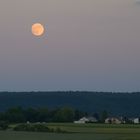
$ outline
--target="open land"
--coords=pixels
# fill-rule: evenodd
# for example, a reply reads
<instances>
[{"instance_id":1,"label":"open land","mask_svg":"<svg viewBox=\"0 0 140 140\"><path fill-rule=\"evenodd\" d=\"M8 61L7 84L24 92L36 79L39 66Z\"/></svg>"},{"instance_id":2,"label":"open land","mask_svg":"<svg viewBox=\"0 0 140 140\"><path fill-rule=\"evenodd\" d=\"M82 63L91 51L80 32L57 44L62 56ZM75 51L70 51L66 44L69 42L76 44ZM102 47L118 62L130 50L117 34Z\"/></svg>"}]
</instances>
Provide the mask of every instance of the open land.
<instances>
[{"instance_id":1,"label":"open land","mask_svg":"<svg viewBox=\"0 0 140 140\"><path fill-rule=\"evenodd\" d=\"M59 128L68 132L70 133L52 133L28 132L17 132L10 130L4 131L0 131L0 139L3 140L139 140L140 138L140 125L136 125L118 124L120 125L112 124L81 124L63 123L50 123L46 125L50 128Z\"/></svg>"}]
</instances>

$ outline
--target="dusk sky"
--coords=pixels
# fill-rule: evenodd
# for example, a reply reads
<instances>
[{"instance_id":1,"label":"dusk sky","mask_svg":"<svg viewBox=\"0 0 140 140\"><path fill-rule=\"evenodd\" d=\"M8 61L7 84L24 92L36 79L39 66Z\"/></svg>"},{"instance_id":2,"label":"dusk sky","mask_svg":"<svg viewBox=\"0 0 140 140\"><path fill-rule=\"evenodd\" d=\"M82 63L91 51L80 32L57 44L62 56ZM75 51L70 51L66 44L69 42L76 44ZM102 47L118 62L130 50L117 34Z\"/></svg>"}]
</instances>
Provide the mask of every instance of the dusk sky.
<instances>
[{"instance_id":1,"label":"dusk sky","mask_svg":"<svg viewBox=\"0 0 140 140\"><path fill-rule=\"evenodd\" d=\"M100 91L140 91L140 2L133 0L21 0L23 1L15 0L10 1L8 0L0 0L0 91L36 91L77 90ZM44 24L46 30L43 36L37 37L32 35L31 30L31 25L37 22Z\"/></svg>"}]
</instances>

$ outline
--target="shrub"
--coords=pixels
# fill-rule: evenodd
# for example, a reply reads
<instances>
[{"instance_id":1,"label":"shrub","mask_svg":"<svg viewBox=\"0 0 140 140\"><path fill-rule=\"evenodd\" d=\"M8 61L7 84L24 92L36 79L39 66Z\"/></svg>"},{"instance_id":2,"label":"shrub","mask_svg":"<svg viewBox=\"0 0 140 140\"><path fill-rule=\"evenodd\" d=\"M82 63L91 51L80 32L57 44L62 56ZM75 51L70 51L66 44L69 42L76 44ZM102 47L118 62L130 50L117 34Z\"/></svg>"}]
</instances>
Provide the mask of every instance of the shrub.
<instances>
[{"instance_id":1,"label":"shrub","mask_svg":"<svg viewBox=\"0 0 140 140\"><path fill-rule=\"evenodd\" d=\"M50 130L46 125L40 124L21 124L17 125L14 129L16 131L27 131L40 132L50 132Z\"/></svg>"},{"instance_id":2,"label":"shrub","mask_svg":"<svg viewBox=\"0 0 140 140\"><path fill-rule=\"evenodd\" d=\"M20 124L15 127L14 128L15 131L22 131L37 132L46 132L61 133L67 133L67 132L60 129L61 128L52 129L54 128L49 128L44 124Z\"/></svg>"},{"instance_id":3,"label":"shrub","mask_svg":"<svg viewBox=\"0 0 140 140\"><path fill-rule=\"evenodd\" d=\"M0 130L6 130L8 127L8 123L4 121L0 121Z\"/></svg>"},{"instance_id":4,"label":"shrub","mask_svg":"<svg viewBox=\"0 0 140 140\"><path fill-rule=\"evenodd\" d=\"M69 133L59 128L57 128L52 131L55 133Z\"/></svg>"}]
</instances>

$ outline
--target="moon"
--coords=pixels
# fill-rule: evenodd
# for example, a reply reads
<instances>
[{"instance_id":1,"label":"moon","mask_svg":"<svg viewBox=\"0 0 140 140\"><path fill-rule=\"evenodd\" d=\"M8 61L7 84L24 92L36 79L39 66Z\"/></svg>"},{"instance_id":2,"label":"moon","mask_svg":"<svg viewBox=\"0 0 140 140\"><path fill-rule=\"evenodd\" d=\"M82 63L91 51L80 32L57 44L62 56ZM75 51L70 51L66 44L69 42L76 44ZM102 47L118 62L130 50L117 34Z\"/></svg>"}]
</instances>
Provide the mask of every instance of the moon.
<instances>
[{"instance_id":1,"label":"moon","mask_svg":"<svg viewBox=\"0 0 140 140\"><path fill-rule=\"evenodd\" d=\"M35 23L34 25L33 23L31 30L33 35L36 36L42 36L43 35L45 30L43 25L40 23Z\"/></svg>"}]
</instances>

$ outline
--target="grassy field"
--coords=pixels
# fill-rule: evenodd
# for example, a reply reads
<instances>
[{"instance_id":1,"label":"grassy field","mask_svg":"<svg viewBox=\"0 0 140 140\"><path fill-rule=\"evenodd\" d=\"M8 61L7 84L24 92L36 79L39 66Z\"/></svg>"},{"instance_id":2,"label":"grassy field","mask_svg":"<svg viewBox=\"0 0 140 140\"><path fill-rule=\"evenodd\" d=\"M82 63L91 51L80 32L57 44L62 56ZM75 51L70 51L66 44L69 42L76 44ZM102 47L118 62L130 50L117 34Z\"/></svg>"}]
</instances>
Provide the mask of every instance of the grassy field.
<instances>
[{"instance_id":1,"label":"grassy field","mask_svg":"<svg viewBox=\"0 0 140 140\"><path fill-rule=\"evenodd\" d=\"M10 130L6 131L0 131L0 140L140 140L140 125L115 125L97 124L65 124L61 123L59 124L51 123L47 125L51 128L61 128L61 129L72 133L57 134L55 133L41 133L23 132L15 132Z\"/></svg>"}]
</instances>

